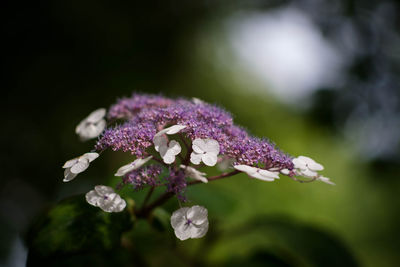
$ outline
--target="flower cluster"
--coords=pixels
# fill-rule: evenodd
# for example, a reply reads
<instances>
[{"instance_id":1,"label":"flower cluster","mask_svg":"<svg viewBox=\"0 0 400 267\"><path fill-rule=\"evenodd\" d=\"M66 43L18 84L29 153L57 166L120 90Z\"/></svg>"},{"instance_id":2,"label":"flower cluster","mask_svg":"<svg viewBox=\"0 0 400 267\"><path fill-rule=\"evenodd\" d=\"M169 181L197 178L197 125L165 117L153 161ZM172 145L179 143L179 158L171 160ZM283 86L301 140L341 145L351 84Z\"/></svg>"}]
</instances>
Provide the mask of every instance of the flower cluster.
<instances>
[{"instance_id":1,"label":"flower cluster","mask_svg":"<svg viewBox=\"0 0 400 267\"><path fill-rule=\"evenodd\" d=\"M317 173L324 168L309 157L301 156L294 158L283 152L267 139L261 139L250 135L241 127L234 125L232 117L228 112L214 105L206 103L198 99L172 99L157 95L135 94L130 98L122 98L106 113L105 109L99 109L93 112L77 126L76 133L84 140L98 137L94 151L69 161L65 163L64 182L70 181L86 169L91 161L98 157L100 153L107 149L129 152L137 159L121 167L116 171L115 176L122 177L122 185L131 184L136 191L149 186L151 195L155 187L165 186L167 192L152 204L140 210L146 211L174 194L180 202L186 200L185 190L187 186L198 183L206 183L210 181L231 176L242 172L253 178L265 181L272 181L279 179L279 175L285 175L294 180L302 182L318 180L327 183L333 184L329 179ZM204 207L194 206L179 209L171 216L171 223L177 237L182 240L203 237L208 229L207 211ZM111 188L99 185L85 196L90 205L99 207L107 212L119 212L125 208L126 202ZM209 178L200 168L217 166L221 169L233 170ZM310 180L300 180L298 175ZM117 120L123 123L114 125ZM108 128L106 130L106 121L107 117Z\"/></svg>"}]
</instances>

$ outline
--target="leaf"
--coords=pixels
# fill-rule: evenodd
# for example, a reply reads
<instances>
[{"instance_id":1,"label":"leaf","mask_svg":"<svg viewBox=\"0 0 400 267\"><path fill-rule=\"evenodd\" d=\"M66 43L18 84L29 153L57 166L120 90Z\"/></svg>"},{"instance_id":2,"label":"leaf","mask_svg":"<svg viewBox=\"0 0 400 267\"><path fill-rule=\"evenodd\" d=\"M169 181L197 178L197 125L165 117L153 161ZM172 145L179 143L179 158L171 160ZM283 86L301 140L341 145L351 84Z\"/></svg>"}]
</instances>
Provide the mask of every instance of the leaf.
<instances>
[{"instance_id":1,"label":"leaf","mask_svg":"<svg viewBox=\"0 0 400 267\"><path fill-rule=\"evenodd\" d=\"M239 238L243 235L254 233L263 236L265 240L269 240L269 252L283 259L289 260L297 266L301 263L307 266L322 266L326 267L333 266L358 266L358 263L346 245L335 235L326 231L310 225L280 218L264 217L258 217L245 224L245 226L230 233L227 235L235 238Z\"/></svg>"},{"instance_id":2,"label":"leaf","mask_svg":"<svg viewBox=\"0 0 400 267\"><path fill-rule=\"evenodd\" d=\"M126 208L124 212L116 213L107 213L86 203L84 194L63 200L56 206L51 209L44 215L30 229L27 240L30 257L43 259L57 255L68 255L76 253L100 251L110 250L120 246L121 236L123 232L128 230L132 225L130 216Z\"/></svg>"},{"instance_id":3,"label":"leaf","mask_svg":"<svg viewBox=\"0 0 400 267\"><path fill-rule=\"evenodd\" d=\"M150 224L156 229L162 232L172 228L170 224L170 220L171 214L162 208L158 207L152 213L150 219Z\"/></svg>"}]
</instances>

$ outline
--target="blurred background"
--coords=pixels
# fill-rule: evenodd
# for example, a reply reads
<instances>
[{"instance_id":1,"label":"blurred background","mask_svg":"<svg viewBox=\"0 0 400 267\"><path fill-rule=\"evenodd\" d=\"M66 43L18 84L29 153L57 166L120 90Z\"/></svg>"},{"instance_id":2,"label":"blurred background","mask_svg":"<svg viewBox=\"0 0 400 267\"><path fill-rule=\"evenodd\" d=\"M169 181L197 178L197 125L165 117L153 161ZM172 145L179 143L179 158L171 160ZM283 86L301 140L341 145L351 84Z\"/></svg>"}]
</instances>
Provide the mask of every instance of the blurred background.
<instances>
[{"instance_id":1,"label":"blurred background","mask_svg":"<svg viewBox=\"0 0 400 267\"><path fill-rule=\"evenodd\" d=\"M253 134L270 138L283 150L293 155L308 155L325 166L324 174L338 185L330 186L322 183L300 184L288 179L267 183L249 179L244 175L191 188L187 195L193 202L208 207L212 222L208 241L196 240L174 243L179 253L201 259L200 265L251 266L245 260L250 257L256 266L263 266L277 255L295 255L305 247L318 248L321 256L340 258L335 250L313 241L311 232L322 232L346 249L346 257L356 266L397 266L400 259L400 241L398 232L400 204L400 97L399 82L400 60L399 3L388 0L310 0L288 1L281 0L153 1L6 1L3 5L3 91L1 145L3 152L1 157L2 173L0 184L0 266L25 266L28 250L24 237L35 218L63 198L88 191L97 183L115 183L111 175L128 157L120 153L108 153L75 182L64 184L62 166L65 161L90 150L95 142L81 143L74 133L75 126L95 108L111 106L119 97L130 96L132 92L161 93L169 97L196 97L221 106L232 112L236 123L245 127ZM292 230L288 243L303 244L290 250L276 228L288 224ZM148 236L158 235L145 228L141 237L151 245L142 247L142 256L155 251ZM282 259L291 266L310 266L289 256ZM171 255L153 254L150 266L163 265L155 258L166 259ZM180 263L184 266L196 266L186 259ZM168 205L176 209L176 203L172 201ZM192 252L200 246L202 252ZM277 252L266 255L265 250Z\"/></svg>"}]
</instances>

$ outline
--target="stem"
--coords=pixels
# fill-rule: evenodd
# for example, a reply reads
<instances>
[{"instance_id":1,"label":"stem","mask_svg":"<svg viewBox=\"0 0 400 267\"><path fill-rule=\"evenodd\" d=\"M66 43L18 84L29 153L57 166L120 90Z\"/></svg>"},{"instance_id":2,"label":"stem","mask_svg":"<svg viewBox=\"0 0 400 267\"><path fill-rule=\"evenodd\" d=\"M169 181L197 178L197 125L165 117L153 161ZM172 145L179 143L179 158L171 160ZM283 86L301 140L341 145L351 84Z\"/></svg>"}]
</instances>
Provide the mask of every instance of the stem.
<instances>
[{"instance_id":1,"label":"stem","mask_svg":"<svg viewBox=\"0 0 400 267\"><path fill-rule=\"evenodd\" d=\"M313 182L318 178L316 177L315 177L310 180L301 180L294 177L291 177L289 176L291 179L300 183L308 183Z\"/></svg>"},{"instance_id":2,"label":"stem","mask_svg":"<svg viewBox=\"0 0 400 267\"><path fill-rule=\"evenodd\" d=\"M147 206L143 206L137 213L136 216L138 217L142 217L146 218L153 209L163 204L167 201L173 196L174 196L174 193L170 192L165 192L164 194L160 195L157 199ZM236 171L220 174L222 175L213 176L208 178L209 181L213 181L232 176L239 173L239 171L235 170ZM188 183L187 186L189 186L201 183L202 182L197 180Z\"/></svg>"},{"instance_id":3,"label":"stem","mask_svg":"<svg viewBox=\"0 0 400 267\"><path fill-rule=\"evenodd\" d=\"M154 191L155 187L153 185L149 190L143 202L141 210L142 209L143 209L146 205L149 200L150 200L151 196Z\"/></svg>"},{"instance_id":4,"label":"stem","mask_svg":"<svg viewBox=\"0 0 400 267\"><path fill-rule=\"evenodd\" d=\"M237 170L234 171L225 173L215 176L213 176L208 178L207 177L208 181L213 181L228 177L238 174L240 172ZM201 181L197 180L193 181L192 181L187 184L188 186L197 184L202 183Z\"/></svg>"}]
</instances>

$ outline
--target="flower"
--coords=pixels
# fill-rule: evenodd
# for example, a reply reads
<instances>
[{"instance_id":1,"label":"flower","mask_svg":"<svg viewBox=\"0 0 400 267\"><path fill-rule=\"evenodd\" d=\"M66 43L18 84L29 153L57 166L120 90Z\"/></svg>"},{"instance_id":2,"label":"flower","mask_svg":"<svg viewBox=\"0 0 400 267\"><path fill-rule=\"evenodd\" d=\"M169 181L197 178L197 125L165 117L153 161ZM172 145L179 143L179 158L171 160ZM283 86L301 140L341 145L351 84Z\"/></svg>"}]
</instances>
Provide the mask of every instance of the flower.
<instances>
[{"instance_id":1,"label":"flower","mask_svg":"<svg viewBox=\"0 0 400 267\"><path fill-rule=\"evenodd\" d=\"M119 168L115 174L113 175L118 176L123 176L128 173L134 170L139 168L149 161L150 159L151 161L152 156L149 156L149 157L142 159L144 158L138 158L132 162Z\"/></svg>"},{"instance_id":2,"label":"flower","mask_svg":"<svg viewBox=\"0 0 400 267\"><path fill-rule=\"evenodd\" d=\"M208 218L208 213L207 209L201 206L196 205L191 207L184 207L177 210L172 214L171 219L171 224L174 230L176 237L182 241L191 238L201 238L207 233L209 225Z\"/></svg>"},{"instance_id":3,"label":"flower","mask_svg":"<svg viewBox=\"0 0 400 267\"><path fill-rule=\"evenodd\" d=\"M317 171L320 171L324 169L322 165L316 162L312 159L308 157L304 156L298 156L300 157L293 159L294 168L298 170L299 174L305 177L312 178L317 176L318 175Z\"/></svg>"},{"instance_id":4,"label":"flower","mask_svg":"<svg viewBox=\"0 0 400 267\"><path fill-rule=\"evenodd\" d=\"M153 141L155 148L156 151L160 152L160 154L163 159L164 163L169 164L173 163L175 160L175 156L179 154L181 151L181 147L179 143L177 141L173 140L168 144L168 138L164 135L172 135L177 133L183 129L187 127L183 125L174 125L172 126L164 129L160 131L154 136Z\"/></svg>"},{"instance_id":5,"label":"flower","mask_svg":"<svg viewBox=\"0 0 400 267\"><path fill-rule=\"evenodd\" d=\"M90 162L91 162L98 157L100 157L98 153L92 152L94 153L86 153L81 156L67 161L63 166L64 169L65 167L63 182L68 182L72 180L80 173L86 170L89 166Z\"/></svg>"},{"instance_id":6,"label":"flower","mask_svg":"<svg viewBox=\"0 0 400 267\"><path fill-rule=\"evenodd\" d=\"M84 141L85 141L99 136L106 126L106 122L104 118L107 109L101 108L94 111L87 117L79 123L75 130L76 134L78 134L83 142Z\"/></svg>"},{"instance_id":7,"label":"flower","mask_svg":"<svg viewBox=\"0 0 400 267\"><path fill-rule=\"evenodd\" d=\"M250 166L244 165L235 165L234 168L239 171L244 172L251 177L265 181L274 181L274 179L279 179L279 172L274 172L258 168Z\"/></svg>"},{"instance_id":8,"label":"flower","mask_svg":"<svg viewBox=\"0 0 400 267\"><path fill-rule=\"evenodd\" d=\"M180 169L181 168L185 170L185 175L192 178L196 180L198 180L204 183L208 183L208 181L206 177L205 178L206 173L201 172L192 167L183 165L180 165Z\"/></svg>"},{"instance_id":9,"label":"flower","mask_svg":"<svg viewBox=\"0 0 400 267\"><path fill-rule=\"evenodd\" d=\"M112 187L101 185L97 185L94 190L89 191L86 195L86 201L90 204L101 209L106 212L120 212L126 207L126 203L124 199L123 199L116 193L114 191Z\"/></svg>"},{"instance_id":10,"label":"flower","mask_svg":"<svg viewBox=\"0 0 400 267\"><path fill-rule=\"evenodd\" d=\"M190 160L192 163L198 165L202 160L206 166L213 166L217 163L218 155L220 151L219 142L213 139L195 139L192 144L192 146L193 152L191 153Z\"/></svg>"}]
</instances>

